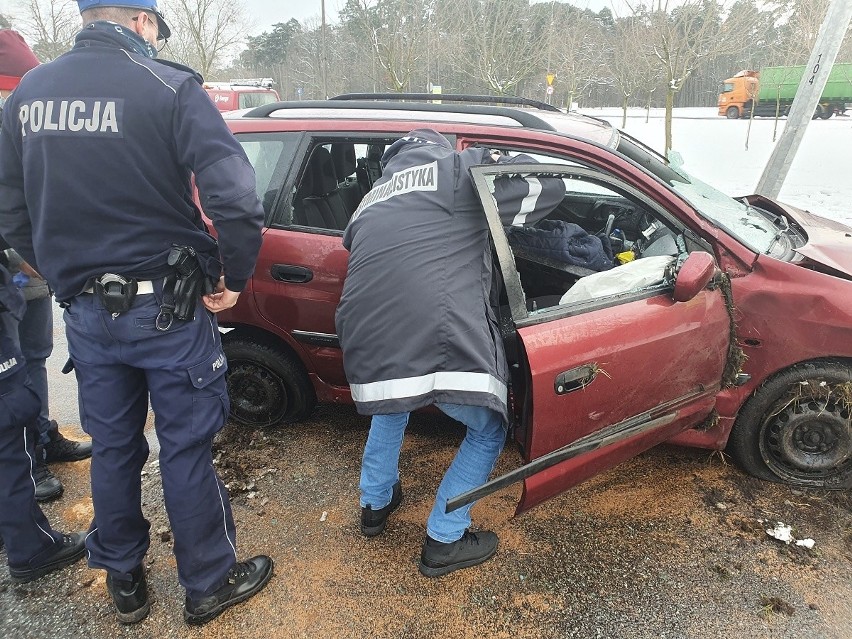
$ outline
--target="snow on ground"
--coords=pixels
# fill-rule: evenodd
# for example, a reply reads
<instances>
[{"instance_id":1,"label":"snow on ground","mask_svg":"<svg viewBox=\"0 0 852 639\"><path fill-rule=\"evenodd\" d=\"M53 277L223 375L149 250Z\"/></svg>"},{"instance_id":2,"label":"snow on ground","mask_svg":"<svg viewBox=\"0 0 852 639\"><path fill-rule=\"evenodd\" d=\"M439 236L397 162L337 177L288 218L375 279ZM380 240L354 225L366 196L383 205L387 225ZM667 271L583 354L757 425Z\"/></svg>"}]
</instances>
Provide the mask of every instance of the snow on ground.
<instances>
[{"instance_id":1,"label":"snow on ground","mask_svg":"<svg viewBox=\"0 0 852 639\"><path fill-rule=\"evenodd\" d=\"M716 114L716 108L683 108L674 110L673 131L673 149L681 153L686 171L734 197L753 193L775 144L772 139L775 120L767 118L756 118L752 123L746 150L747 120L729 120ZM830 120L811 120L780 194L779 200L827 217L852 223L852 117L834 116ZM647 124L645 109L629 109L625 131L661 153L664 145L664 109L651 109ZM621 109L580 109L581 113L604 119L621 129ZM778 121L778 138L787 120Z\"/></svg>"}]
</instances>

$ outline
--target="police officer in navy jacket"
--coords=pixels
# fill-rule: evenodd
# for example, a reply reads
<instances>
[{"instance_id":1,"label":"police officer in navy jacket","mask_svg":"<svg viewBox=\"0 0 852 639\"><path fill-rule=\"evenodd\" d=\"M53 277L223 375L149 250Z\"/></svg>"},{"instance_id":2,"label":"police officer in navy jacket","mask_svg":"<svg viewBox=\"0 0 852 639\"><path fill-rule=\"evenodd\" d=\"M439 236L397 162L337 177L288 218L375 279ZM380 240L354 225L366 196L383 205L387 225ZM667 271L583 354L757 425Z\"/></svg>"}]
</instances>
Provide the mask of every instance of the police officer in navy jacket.
<instances>
[{"instance_id":1,"label":"police officer in navy jacket","mask_svg":"<svg viewBox=\"0 0 852 639\"><path fill-rule=\"evenodd\" d=\"M0 541L5 543L10 576L14 582L28 582L79 560L85 552L85 532L65 534L53 530L35 500L35 455L32 432L35 428L41 402L29 381L26 364L16 341L17 324L26 312L26 302L17 287L12 283L10 273L0 263Z\"/></svg>"},{"instance_id":2,"label":"police officer in navy jacket","mask_svg":"<svg viewBox=\"0 0 852 639\"><path fill-rule=\"evenodd\" d=\"M228 495L212 464L211 439L224 424L229 408L224 375L227 367L214 314L233 305L252 274L261 239L263 211L256 194L254 170L201 85L201 77L183 66L156 61L157 45L171 34L154 0L78 0L84 25L71 52L28 72L6 104L0 136L0 234L49 282L64 310L68 345L78 381L81 423L93 441L91 472L94 517L86 542L91 567L104 569L119 621L130 624L145 617L149 609L143 562L149 543L149 523L142 514L140 473L150 452L143 431L150 402L154 412L165 503L172 529L180 583L186 588L185 621L201 624L262 589L273 573L272 559L263 555L238 563L234 525ZM177 289L170 257L176 247L217 283L214 290L193 298L183 320L176 313ZM195 179L203 204L218 233L218 243L209 235L192 199L191 174Z\"/></svg>"}]
</instances>

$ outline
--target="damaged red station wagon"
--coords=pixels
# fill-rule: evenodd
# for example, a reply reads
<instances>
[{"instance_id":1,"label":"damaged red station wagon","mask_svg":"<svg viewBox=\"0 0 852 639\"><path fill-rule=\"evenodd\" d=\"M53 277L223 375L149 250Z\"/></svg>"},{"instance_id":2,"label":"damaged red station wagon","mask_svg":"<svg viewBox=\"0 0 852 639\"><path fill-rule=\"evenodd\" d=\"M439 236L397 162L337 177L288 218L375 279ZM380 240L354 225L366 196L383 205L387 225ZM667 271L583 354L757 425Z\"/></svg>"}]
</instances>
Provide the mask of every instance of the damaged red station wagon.
<instances>
[{"instance_id":1,"label":"damaged red station wagon","mask_svg":"<svg viewBox=\"0 0 852 639\"><path fill-rule=\"evenodd\" d=\"M254 165L266 217L263 243L254 277L234 308L221 314L234 422L262 427L303 419L318 402L351 402L333 321L349 258L340 240L347 221L381 174L380 156L386 147L413 128L430 127L442 132L459 150L475 145L534 158L538 164L489 165L471 169L503 280L498 317L510 367L511 438L519 447L526 464L451 502L451 509L515 481L525 481L519 513L661 442L728 451L746 471L760 478L808 487L852 488L852 228L760 196L732 198L708 186L606 122L518 98L502 98L498 106L470 96L442 96L442 104L428 103L428 96L349 95L326 101L274 103L225 118ZM515 242L500 223L492 194L495 177L511 172L563 178L566 198L546 219L575 224L587 232L608 238L618 256L614 268L598 272L533 251Z\"/></svg>"}]
</instances>

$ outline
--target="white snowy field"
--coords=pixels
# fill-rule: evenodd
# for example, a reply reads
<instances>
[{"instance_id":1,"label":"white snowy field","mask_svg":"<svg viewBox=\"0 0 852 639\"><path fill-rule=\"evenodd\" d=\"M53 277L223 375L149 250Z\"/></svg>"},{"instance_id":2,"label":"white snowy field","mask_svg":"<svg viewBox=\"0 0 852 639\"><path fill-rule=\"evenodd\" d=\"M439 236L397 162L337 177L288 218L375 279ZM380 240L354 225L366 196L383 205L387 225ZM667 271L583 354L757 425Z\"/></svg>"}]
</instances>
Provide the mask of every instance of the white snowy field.
<instances>
[{"instance_id":1,"label":"white snowy field","mask_svg":"<svg viewBox=\"0 0 852 639\"><path fill-rule=\"evenodd\" d=\"M729 120L716 114L716 108L683 108L674 110L673 131L673 148L683 156L685 170L729 195L737 196L753 193L775 144L772 140L775 123L773 119L757 118L753 120L746 150L748 120ZM852 117L835 116L830 119L811 121L778 198L782 201L824 216L852 224ZM664 109L652 109L647 124L644 109L629 109L625 131L661 153L664 142ZM580 109L581 113L604 119L621 129L621 109ZM777 133L779 137L787 120L780 119Z\"/></svg>"}]
</instances>

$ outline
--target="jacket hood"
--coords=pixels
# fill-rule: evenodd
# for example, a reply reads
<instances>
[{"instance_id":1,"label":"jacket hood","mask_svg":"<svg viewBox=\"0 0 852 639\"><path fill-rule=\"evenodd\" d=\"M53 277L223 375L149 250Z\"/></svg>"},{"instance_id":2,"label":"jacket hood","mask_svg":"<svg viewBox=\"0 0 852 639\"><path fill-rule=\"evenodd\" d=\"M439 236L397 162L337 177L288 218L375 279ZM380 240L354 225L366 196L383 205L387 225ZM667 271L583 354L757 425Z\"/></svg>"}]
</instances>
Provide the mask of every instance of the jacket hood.
<instances>
[{"instance_id":1,"label":"jacket hood","mask_svg":"<svg viewBox=\"0 0 852 639\"><path fill-rule=\"evenodd\" d=\"M386 149L380 161L383 169L391 159L402 151L415 145L424 144L435 144L450 150L454 150L452 144L440 133L432 129L413 129L405 136L394 142L391 146Z\"/></svg>"}]
</instances>

